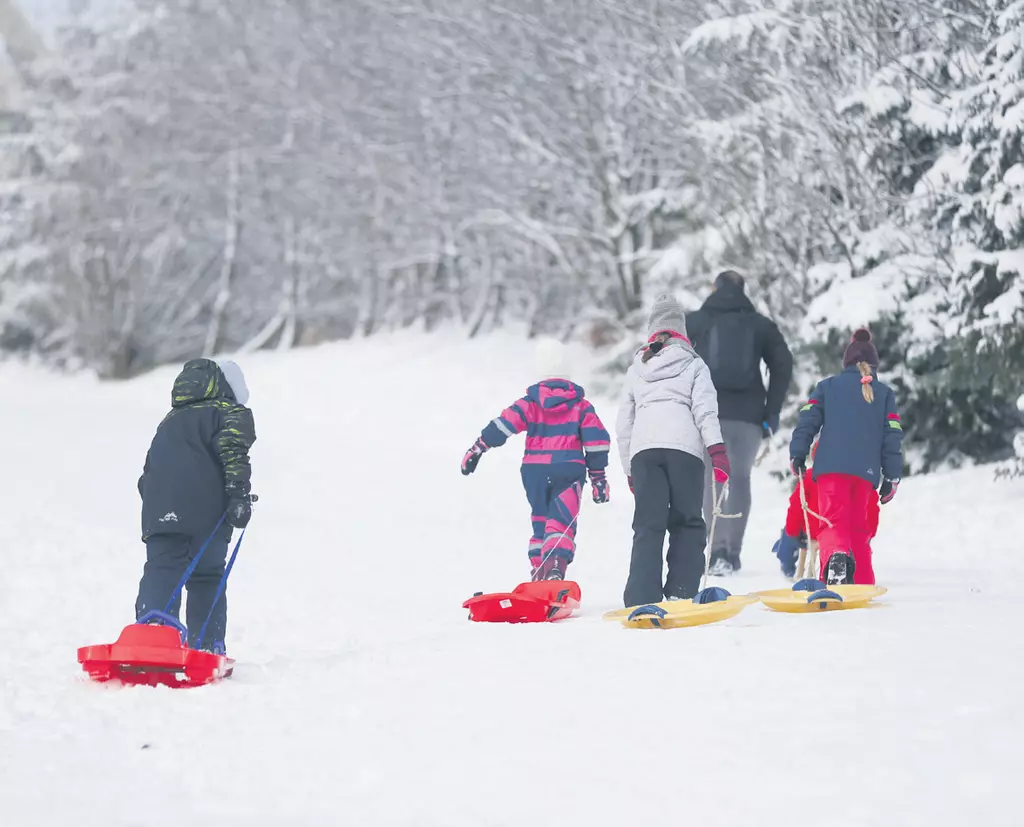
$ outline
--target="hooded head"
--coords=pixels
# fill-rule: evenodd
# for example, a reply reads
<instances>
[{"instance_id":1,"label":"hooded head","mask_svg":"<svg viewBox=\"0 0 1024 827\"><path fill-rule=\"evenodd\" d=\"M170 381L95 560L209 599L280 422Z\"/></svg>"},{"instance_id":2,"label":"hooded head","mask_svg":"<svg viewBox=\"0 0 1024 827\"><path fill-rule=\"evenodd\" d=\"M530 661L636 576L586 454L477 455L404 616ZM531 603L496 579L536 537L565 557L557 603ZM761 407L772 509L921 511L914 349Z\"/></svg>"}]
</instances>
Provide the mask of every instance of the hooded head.
<instances>
[{"instance_id":1,"label":"hooded head","mask_svg":"<svg viewBox=\"0 0 1024 827\"><path fill-rule=\"evenodd\" d=\"M745 281L742 275L732 270L725 270L720 273L715 280L713 287L715 291L721 290L734 291L740 293L745 293Z\"/></svg>"},{"instance_id":2,"label":"hooded head","mask_svg":"<svg viewBox=\"0 0 1024 827\"><path fill-rule=\"evenodd\" d=\"M217 363L233 395L236 402L240 405L247 405L249 398L249 393L242 370L233 360L225 360Z\"/></svg>"},{"instance_id":3,"label":"hooded head","mask_svg":"<svg viewBox=\"0 0 1024 827\"><path fill-rule=\"evenodd\" d=\"M248 391L240 368L233 362L227 361L221 364L209 359L201 358L187 361L175 380L172 391L172 407L179 408L203 401L221 398L233 399L244 406L248 400Z\"/></svg>"},{"instance_id":4,"label":"hooded head","mask_svg":"<svg viewBox=\"0 0 1024 827\"><path fill-rule=\"evenodd\" d=\"M557 340L550 338L543 338L537 344L535 354L536 374L542 379L560 379L569 380L572 372L568 353L564 345Z\"/></svg>"},{"instance_id":5,"label":"hooded head","mask_svg":"<svg viewBox=\"0 0 1024 827\"><path fill-rule=\"evenodd\" d=\"M661 332L669 332L674 333L683 338L687 337L685 314L681 304L672 296L668 294L662 294L656 299L649 318L647 328L648 339L652 339Z\"/></svg>"},{"instance_id":6,"label":"hooded head","mask_svg":"<svg viewBox=\"0 0 1024 827\"><path fill-rule=\"evenodd\" d=\"M877 368L879 364L879 357L873 341L872 334L865 328L861 328L854 331L850 341L845 350L843 357L843 367L847 368L862 362L873 368Z\"/></svg>"}]
</instances>

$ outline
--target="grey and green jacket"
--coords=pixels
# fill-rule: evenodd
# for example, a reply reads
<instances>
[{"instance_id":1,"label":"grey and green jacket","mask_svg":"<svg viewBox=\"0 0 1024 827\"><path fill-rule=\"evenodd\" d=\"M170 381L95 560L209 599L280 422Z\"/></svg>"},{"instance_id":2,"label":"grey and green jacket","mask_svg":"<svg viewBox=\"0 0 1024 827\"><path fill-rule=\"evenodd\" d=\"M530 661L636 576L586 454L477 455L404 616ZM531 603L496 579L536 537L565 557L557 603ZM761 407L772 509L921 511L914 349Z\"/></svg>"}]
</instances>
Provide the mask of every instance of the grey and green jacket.
<instances>
[{"instance_id":1,"label":"grey and green jacket","mask_svg":"<svg viewBox=\"0 0 1024 827\"><path fill-rule=\"evenodd\" d=\"M231 498L249 495L251 470L248 452L256 439L252 411L238 401L238 394L247 402L244 379L237 395L218 363L207 359L195 359L186 363L173 385L171 410L159 425L148 452L138 487L142 500L142 535L144 540L155 534L184 534L203 540L212 532ZM242 376L236 365L232 372Z\"/></svg>"}]
</instances>

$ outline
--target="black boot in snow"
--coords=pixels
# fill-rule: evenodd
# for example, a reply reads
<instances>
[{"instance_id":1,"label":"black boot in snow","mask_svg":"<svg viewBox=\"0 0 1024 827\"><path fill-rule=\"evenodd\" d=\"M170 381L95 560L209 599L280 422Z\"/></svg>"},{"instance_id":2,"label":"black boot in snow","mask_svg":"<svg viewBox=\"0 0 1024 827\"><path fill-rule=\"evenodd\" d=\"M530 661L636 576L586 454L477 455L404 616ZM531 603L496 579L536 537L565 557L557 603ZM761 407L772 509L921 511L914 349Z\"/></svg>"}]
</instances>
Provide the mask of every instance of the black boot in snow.
<instances>
[{"instance_id":1,"label":"black boot in snow","mask_svg":"<svg viewBox=\"0 0 1024 827\"><path fill-rule=\"evenodd\" d=\"M853 585L854 579L855 561L851 554L842 552L833 552L828 561L826 573L826 585Z\"/></svg>"},{"instance_id":2,"label":"black boot in snow","mask_svg":"<svg viewBox=\"0 0 1024 827\"><path fill-rule=\"evenodd\" d=\"M692 588L678 584L673 584L670 586L666 585L664 592L665 601L675 601L692 599L695 595L699 586Z\"/></svg>"},{"instance_id":3,"label":"black boot in snow","mask_svg":"<svg viewBox=\"0 0 1024 827\"><path fill-rule=\"evenodd\" d=\"M725 552L713 552L710 561L709 574L716 576L728 576L734 573L734 567L730 558Z\"/></svg>"},{"instance_id":4,"label":"black boot in snow","mask_svg":"<svg viewBox=\"0 0 1024 827\"><path fill-rule=\"evenodd\" d=\"M689 593L687 590L683 590L677 593L669 594L665 594L665 599L670 602L674 601L689 600L693 598L694 594Z\"/></svg>"},{"instance_id":5,"label":"black boot in snow","mask_svg":"<svg viewBox=\"0 0 1024 827\"><path fill-rule=\"evenodd\" d=\"M556 560L550 571L546 574L545 579L549 581L561 581L565 579L565 563L560 560Z\"/></svg>"},{"instance_id":6,"label":"black boot in snow","mask_svg":"<svg viewBox=\"0 0 1024 827\"><path fill-rule=\"evenodd\" d=\"M560 559L550 559L543 562L536 576L536 580L553 581L560 581L564 580L565 574L564 570L567 563Z\"/></svg>"}]
</instances>

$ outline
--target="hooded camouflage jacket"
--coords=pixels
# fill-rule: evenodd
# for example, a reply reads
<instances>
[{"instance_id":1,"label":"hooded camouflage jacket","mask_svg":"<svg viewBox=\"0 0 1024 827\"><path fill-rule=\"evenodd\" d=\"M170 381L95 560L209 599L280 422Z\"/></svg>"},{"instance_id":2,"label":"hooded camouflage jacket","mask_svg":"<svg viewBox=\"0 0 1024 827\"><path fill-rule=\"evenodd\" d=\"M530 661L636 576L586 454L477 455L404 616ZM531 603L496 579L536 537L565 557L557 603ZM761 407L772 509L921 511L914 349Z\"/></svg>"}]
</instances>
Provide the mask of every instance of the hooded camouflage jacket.
<instances>
[{"instance_id":1,"label":"hooded camouflage jacket","mask_svg":"<svg viewBox=\"0 0 1024 827\"><path fill-rule=\"evenodd\" d=\"M142 528L143 540L154 534L185 534L203 540L211 533L227 508L230 498L249 495L251 470L248 452L256 439L253 416L250 409L238 403L233 390L217 363L207 359L196 359L186 363L173 385L172 408L159 425L147 455L143 472L138 485L142 501Z\"/></svg>"}]
</instances>

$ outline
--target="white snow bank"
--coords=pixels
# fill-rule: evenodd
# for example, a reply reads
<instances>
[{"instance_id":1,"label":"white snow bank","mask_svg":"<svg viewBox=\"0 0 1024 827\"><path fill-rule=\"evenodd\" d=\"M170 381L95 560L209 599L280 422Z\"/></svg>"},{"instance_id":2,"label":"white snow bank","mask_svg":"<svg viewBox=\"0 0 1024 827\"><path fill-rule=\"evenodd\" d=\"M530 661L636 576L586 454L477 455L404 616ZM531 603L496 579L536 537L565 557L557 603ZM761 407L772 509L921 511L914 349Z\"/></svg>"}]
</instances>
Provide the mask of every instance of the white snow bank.
<instances>
[{"instance_id":1,"label":"white snow bank","mask_svg":"<svg viewBox=\"0 0 1024 827\"><path fill-rule=\"evenodd\" d=\"M932 257L905 253L885 262L859 278L849 278L849 268L839 269L839 276L829 288L810 303L800 330L800 337L806 340L819 339L829 329L852 330L859 326L869 325L883 316L901 310L906 314L905 323L911 326L910 338L919 347L941 334L942 319L937 312L943 303L943 294L933 286L928 290L919 290L920 285L931 281L931 274L943 264Z\"/></svg>"},{"instance_id":2,"label":"white snow bank","mask_svg":"<svg viewBox=\"0 0 1024 827\"><path fill-rule=\"evenodd\" d=\"M5 826L39 827L195 824L228 827L379 825L505 827L551 818L589 827L683 820L706 827L792 825L794 806L812 813L818 827L1016 824L1024 667L1018 644L1022 480L993 485L987 468L905 480L895 501L883 510L875 567L890 593L876 609L809 617L778 615L754 605L729 622L703 628L643 633L605 624L599 615L619 602L629 560L631 499L614 463L610 506L584 505L575 575L583 587L583 612L561 625L522 627L470 624L459 604L474 591L508 589L525 576L529 513L518 479L520 441L485 456L475 477L460 476L458 461L481 427L532 380L533 345L504 335L467 343L454 337L399 337L244 359L260 439L252 452L258 508L231 582L228 643L240 663L232 681L193 691L103 688L79 678L75 647L112 639L130 619L142 561L135 482L153 430L167 407L173 367L122 385L1 366L0 542L7 565L0 580L0 798ZM784 521L785 493L758 472L742 575L722 583L734 592L783 585L770 549ZM606 425L614 422L615 402L595 400Z\"/></svg>"}]
</instances>

